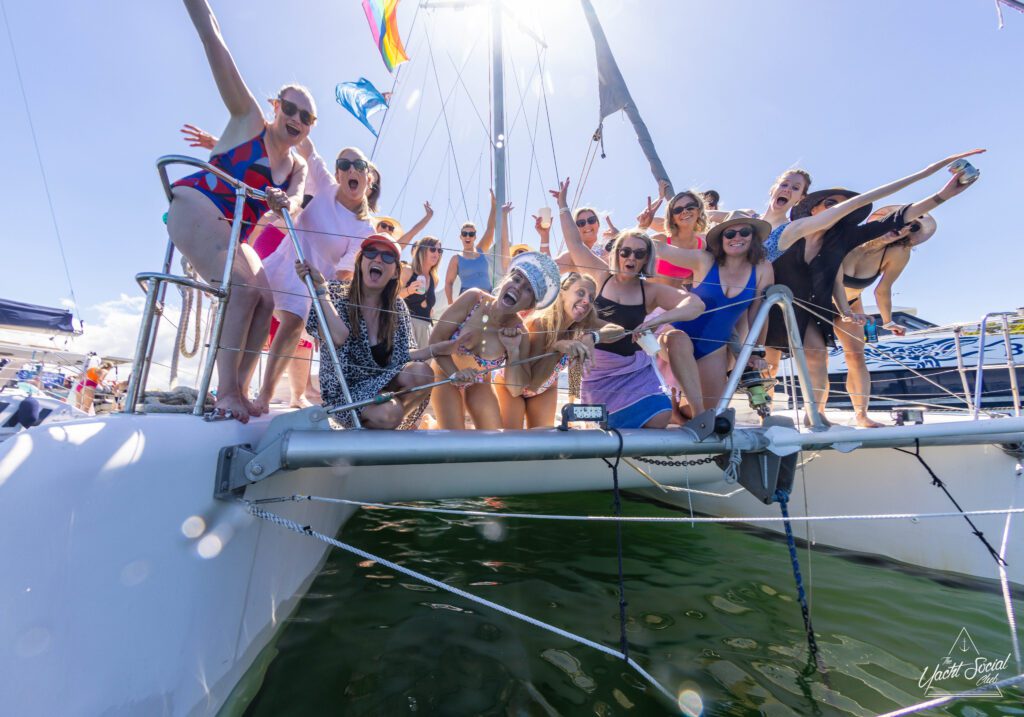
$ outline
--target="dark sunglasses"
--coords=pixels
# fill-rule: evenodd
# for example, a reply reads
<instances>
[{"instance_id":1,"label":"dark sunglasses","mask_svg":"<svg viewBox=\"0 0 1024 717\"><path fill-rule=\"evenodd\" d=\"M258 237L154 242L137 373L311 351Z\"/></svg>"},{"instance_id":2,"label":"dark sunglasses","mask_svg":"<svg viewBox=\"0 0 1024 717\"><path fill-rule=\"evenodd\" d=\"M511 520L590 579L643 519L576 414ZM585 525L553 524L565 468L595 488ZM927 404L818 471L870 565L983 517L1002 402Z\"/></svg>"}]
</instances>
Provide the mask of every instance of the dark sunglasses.
<instances>
[{"instance_id":1,"label":"dark sunglasses","mask_svg":"<svg viewBox=\"0 0 1024 717\"><path fill-rule=\"evenodd\" d=\"M388 232L393 232L395 229L395 227L389 223L384 222L380 222L378 225L378 229Z\"/></svg>"},{"instance_id":2,"label":"dark sunglasses","mask_svg":"<svg viewBox=\"0 0 1024 717\"><path fill-rule=\"evenodd\" d=\"M428 251L432 253L443 253L443 247L438 245L430 244L420 245L420 250Z\"/></svg>"},{"instance_id":3,"label":"dark sunglasses","mask_svg":"<svg viewBox=\"0 0 1024 717\"><path fill-rule=\"evenodd\" d=\"M346 158L339 158L336 162L336 169L340 171L345 172L354 167L357 171L366 172L369 166L367 162L362 159L350 160Z\"/></svg>"},{"instance_id":4,"label":"dark sunglasses","mask_svg":"<svg viewBox=\"0 0 1024 717\"><path fill-rule=\"evenodd\" d=\"M639 261L643 261L647 259L648 255L648 251L645 249L637 249L635 250L629 247L623 247L618 250L619 257L628 259L634 256Z\"/></svg>"},{"instance_id":5,"label":"dark sunglasses","mask_svg":"<svg viewBox=\"0 0 1024 717\"><path fill-rule=\"evenodd\" d=\"M301 122L308 127L312 127L317 118L305 109L300 110L296 104L279 96L278 100L282 111L286 116L291 117L298 115Z\"/></svg>"},{"instance_id":6,"label":"dark sunglasses","mask_svg":"<svg viewBox=\"0 0 1024 717\"><path fill-rule=\"evenodd\" d=\"M911 224L909 229L909 233L917 233L922 229L922 225L916 221Z\"/></svg>"},{"instance_id":7,"label":"dark sunglasses","mask_svg":"<svg viewBox=\"0 0 1024 717\"><path fill-rule=\"evenodd\" d=\"M596 216L591 216L585 219L577 219L575 223L580 228L581 228L589 224L592 225L597 224L599 220Z\"/></svg>"},{"instance_id":8,"label":"dark sunglasses","mask_svg":"<svg viewBox=\"0 0 1024 717\"><path fill-rule=\"evenodd\" d=\"M677 205L672 208L672 215L678 215L685 212L693 212L699 210L699 204L691 203L684 206Z\"/></svg>"},{"instance_id":9,"label":"dark sunglasses","mask_svg":"<svg viewBox=\"0 0 1024 717\"><path fill-rule=\"evenodd\" d=\"M363 258L371 260L377 259L379 257L382 262L386 264L395 264L399 259L391 252L380 249L372 248L367 248L362 250Z\"/></svg>"},{"instance_id":10,"label":"dark sunglasses","mask_svg":"<svg viewBox=\"0 0 1024 717\"><path fill-rule=\"evenodd\" d=\"M476 235L476 231L471 231L473 230L468 231L464 230L460 233L462 237L475 237Z\"/></svg>"},{"instance_id":11,"label":"dark sunglasses","mask_svg":"<svg viewBox=\"0 0 1024 717\"><path fill-rule=\"evenodd\" d=\"M748 238L754 233L748 226L740 229L730 229L723 231L723 236L727 239L733 239L737 234L743 238Z\"/></svg>"},{"instance_id":12,"label":"dark sunglasses","mask_svg":"<svg viewBox=\"0 0 1024 717\"><path fill-rule=\"evenodd\" d=\"M822 201L822 205L827 209L835 206L841 202L832 198L828 198Z\"/></svg>"}]
</instances>

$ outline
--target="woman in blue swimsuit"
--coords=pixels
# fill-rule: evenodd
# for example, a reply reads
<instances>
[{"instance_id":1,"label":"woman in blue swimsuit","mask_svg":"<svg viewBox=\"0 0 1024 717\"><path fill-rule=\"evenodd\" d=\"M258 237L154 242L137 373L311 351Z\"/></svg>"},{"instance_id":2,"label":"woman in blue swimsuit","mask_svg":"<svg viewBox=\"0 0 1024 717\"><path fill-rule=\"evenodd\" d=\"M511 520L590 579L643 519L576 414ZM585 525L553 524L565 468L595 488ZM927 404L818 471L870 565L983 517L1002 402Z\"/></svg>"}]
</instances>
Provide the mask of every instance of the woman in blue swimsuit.
<instances>
[{"instance_id":1,"label":"woman in blue swimsuit","mask_svg":"<svg viewBox=\"0 0 1024 717\"><path fill-rule=\"evenodd\" d=\"M670 245L660 248L661 255L674 264L692 270L697 286L692 290L705 304L705 313L691 321L675 322L673 326L687 334L693 343L705 405L712 406L718 402L726 385L728 369L727 345L734 328L743 316L748 326L761 304L764 290L775 281L771 264L766 261L763 243L771 231L771 224L734 213L707 233L707 250L684 249ZM747 337L763 345L767 323L758 337ZM757 360L755 368L764 368L763 361Z\"/></svg>"},{"instance_id":2,"label":"woman in blue swimsuit","mask_svg":"<svg viewBox=\"0 0 1024 717\"><path fill-rule=\"evenodd\" d=\"M209 161L235 178L267 193L270 210L287 207L293 214L301 208L307 165L290 151L306 138L315 120L315 108L308 90L297 85L286 85L272 101L275 116L269 123L264 117L262 109L240 75L207 0L186 0L186 7L199 36L230 119ZM262 411L248 401L248 384L268 333L274 302L259 258L251 247L245 244L237 247L231 274L232 288L217 358L218 377L215 416L245 422ZM167 223L170 239L205 280L216 285L222 278L234 212L233 190L211 174L201 172L175 182ZM268 205L250 200L243 208L243 239Z\"/></svg>"}]
</instances>

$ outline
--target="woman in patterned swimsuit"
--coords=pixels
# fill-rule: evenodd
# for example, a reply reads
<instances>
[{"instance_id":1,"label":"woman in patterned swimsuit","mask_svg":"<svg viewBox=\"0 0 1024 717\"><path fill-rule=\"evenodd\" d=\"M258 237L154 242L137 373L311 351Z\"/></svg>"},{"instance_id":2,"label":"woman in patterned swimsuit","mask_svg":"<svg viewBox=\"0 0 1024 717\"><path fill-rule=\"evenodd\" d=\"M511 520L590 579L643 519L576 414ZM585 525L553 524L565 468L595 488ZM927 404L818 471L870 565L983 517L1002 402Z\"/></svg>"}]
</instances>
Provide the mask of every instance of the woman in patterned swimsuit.
<instances>
[{"instance_id":1,"label":"woman in patterned swimsuit","mask_svg":"<svg viewBox=\"0 0 1024 717\"><path fill-rule=\"evenodd\" d=\"M479 289L469 289L447 308L435 325L431 334L431 342L459 339L459 349L450 356L439 356L435 362L435 376L438 381L455 375L458 381L434 388L433 409L441 429L465 429L465 412L470 414L475 428L495 430L502 427L499 403L491 384L491 374L479 375L477 371L495 368L524 357L523 336L525 329L519 313L535 308L544 308L555 302L559 289L558 269L550 256L528 251L512 260L509 272L498 285L492 295ZM506 381L520 385L525 384L522 365L506 369Z\"/></svg>"},{"instance_id":2,"label":"woman in patterned swimsuit","mask_svg":"<svg viewBox=\"0 0 1024 717\"><path fill-rule=\"evenodd\" d=\"M561 371L567 368L571 359L581 365L591 360L595 344L600 342L602 334L609 337L623 333L623 328L599 321L594 304L597 288L592 278L571 272L562 279L560 299L543 311L538 311L526 320L527 346L523 352L525 356L537 356L553 352L560 355L543 358L524 366L525 384L514 385L506 379L503 371L495 372L495 385L505 429L522 429L525 418L527 428L552 427L556 411L558 378Z\"/></svg>"},{"instance_id":3,"label":"woman in patterned swimsuit","mask_svg":"<svg viewBox=\"0 0 1024 717\"><path fill-rule=\"evenodd\" d=\"M290 150L305 138L315 120L313 100L305 88L288 84L273 101L274 119L267 123L259 104L243 80L224 41L215 18L206 0L186 0L185 4L204 47L218 89L231 117L209 162L268 195L267 204L250 200L244 205L242 239L246 238L269 204L271 210L286 207L293 212L300 208L307 165ZM260 411L248 401L248 383L269 330L274 302L263 273L261 260L245 243L237 248L231 275L233 284L217 359L218 376L215 416L246 422ZM167 224L171 240L205 280L216 285L222 277L234 212L234 190L209 173L200 172L175 182Z\"/></svg>"},{"instance_id":4,"label":"woman in patterned swimsuit","mask_svg":"<svg viewBox=\"0 0 1024 717\"><path fill-rule=\"evenodd\" d=\"M457 342L453 340L438 341L431 345L417 348L411 341L409 312L405 304L398 296L400 249L388 236L375 234L363 240L356 258L356 268L351 283L335 280L327 282L319 271L304 263L295 262L300 279L310 274L317 288L317 296L336 345L346 381L353 401L373 398L383 391L393 391L423 386L432 380L433 374L427 362L432 358L451 353ZM393 429L400 427L416 408L426 403L430 393L413 392L384 403L363 407L359 412L364 428ZM344 405L345 400L332 366L324 361L319 375L324 406ZM320 327L314 312L310 313L305 329L314 338L321 338ZM350 412L336 416L346 427L351 425Z\"/></svg>"}]
</instances>

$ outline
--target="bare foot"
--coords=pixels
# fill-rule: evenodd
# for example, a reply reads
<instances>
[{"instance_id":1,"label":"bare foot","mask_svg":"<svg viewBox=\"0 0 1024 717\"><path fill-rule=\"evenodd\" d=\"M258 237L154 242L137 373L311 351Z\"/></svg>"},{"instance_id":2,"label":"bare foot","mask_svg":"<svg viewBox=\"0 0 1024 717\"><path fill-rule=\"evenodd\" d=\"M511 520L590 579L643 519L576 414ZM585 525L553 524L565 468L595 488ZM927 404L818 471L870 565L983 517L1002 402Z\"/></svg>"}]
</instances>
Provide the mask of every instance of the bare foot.
<instances>
[{"instance_id":1,"label":"bare foot","mask_svg":"<svg viewBox=\"0 0 1024 717\"><path fill-rule=\"evenodd\" d=\"M239 421L244 424L249 422L250 414L247 403L239 394L230 394L222 395L218 394L214 408L214 416L218 418L232 418Z\"/></svg>"},{"instance_id":2,"label":"bare foot","mask_svg":"<svg viewBox=\"0 0 1024 717\"><path fill-rule=\"evenodd\" d=\"M269 412L269 399L260 394L254 399L247 402L250 407L250 414L253 416L259 416Z\"/></svg>"},{"instance_id":3,"label":"bare foot","mask_svg":"<svg viewBox=\"0 0 1024 717\"><path fill-rule=\"evenodd\" d=\"M307 408L313 405L303 394L298 397L292 397L289 407L299 409Z\"/></svg>"},{"instance_id":4,"label":"bare foot","mask_svg":"<svg viewBox=\"0 0 1024 717\"><path fill-rule=\"evenodd\" d=\"M855 417L855 422L857 426L867 428L877 428L882 427L885 425L872 419L865 414L858 413Z\"/></svg>"}]
</instances>

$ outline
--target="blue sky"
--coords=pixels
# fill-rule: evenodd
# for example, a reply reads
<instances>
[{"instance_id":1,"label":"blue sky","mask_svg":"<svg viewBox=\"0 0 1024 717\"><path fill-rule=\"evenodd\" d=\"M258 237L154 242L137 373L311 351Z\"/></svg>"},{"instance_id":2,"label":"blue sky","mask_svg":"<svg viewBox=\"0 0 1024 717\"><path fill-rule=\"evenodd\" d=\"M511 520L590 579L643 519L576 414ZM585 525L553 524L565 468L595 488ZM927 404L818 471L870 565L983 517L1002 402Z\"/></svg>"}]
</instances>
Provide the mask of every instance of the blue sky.
<instances>
[{"instance_id":1,"label":"blue sky","mask_svg":"<svg viewBox=\"0 0 1024 717\"><path fill-rule=\"evenodd\" d=\"M937 321L964 320L1022 304L1018 220L999 211L1018 206L1021 168L1019 67L1024 41L1024 16L1006 10L1007 27L1000 32L991 0L905 0L659 1L593 0L617 59L675 185L719 189L726 207L762 207L774 176L794 164L810 170L816 188L839 185L864 190L909 173L953 152L984 146L990 151L977 159L983 181L936 213L938 235L916 252L894 299ZM81 314L89 327L120 317L112 336L132 342L130 313L138 304L134 273L159 268L166 239L160 217L167 208L153 164L158 155L191 151L179 140L178 127L189 121L219 134L227 118L182 3L47 3L7 1L7 12ZM399 21L412 62L404 67L377 158L384 174L383 209L394 211L407 226L418 219L422 201L430 198L438 212L429 230L451 246L464 215L481 222L489 168L478 112L487 118L487 37L484 11L421 10L412 29L416 4L404 0ZM510 3L521 20L543 36L555 159L538 99L535 44L511 22L506 24L508 108L509 138L514 236L519 238L525 211L536 211L556 177L554 164L577 185L588 140L598 121L593 44L576 0L523 0ZM375 50L358 0L288 3L251 0L212 3L243 76L258 97L270 96L284 82L299 81L311 87L320 105L314 140L327 156L348 144L371 148L374 138L334 102L334 84L364 76L386 91L392 82ZM6 37L0 44L0 90L5 98L0 188L7 201L1 297L54 306L70 296ZM655 187L626 120L614 115L605 126L605 158L595 160L583 197L627 226ZM456 82L453 64L468 60L463 78L473 99L458 88L447 110L466 202L462 198L442 119L411 173L410 155L419 151L440 107L429 55L431 48L444 92ZM894 197L894 202L916 200L942 187L944 173ZM527 182L533 132L537 164Z\"/></svg>"}]
</instances>

